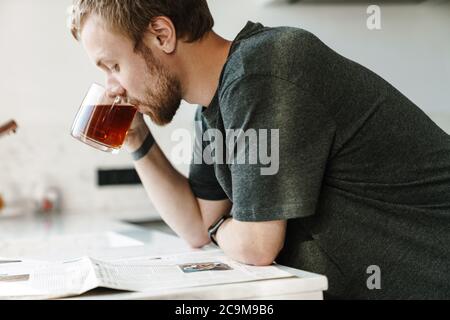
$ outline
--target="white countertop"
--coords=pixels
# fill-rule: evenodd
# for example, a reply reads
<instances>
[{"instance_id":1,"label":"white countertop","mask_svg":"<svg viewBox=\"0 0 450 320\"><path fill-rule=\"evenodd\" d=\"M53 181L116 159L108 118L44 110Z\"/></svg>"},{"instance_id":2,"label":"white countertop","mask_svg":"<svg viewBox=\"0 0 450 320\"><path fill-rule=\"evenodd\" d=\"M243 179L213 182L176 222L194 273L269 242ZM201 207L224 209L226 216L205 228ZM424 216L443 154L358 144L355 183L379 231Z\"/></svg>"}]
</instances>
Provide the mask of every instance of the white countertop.
<instances>
[{"instance_id":1,"label":"white countertop","mask_svg":"<svg viewBox=\"0 0 450 320\"><path fill-rule=\"evenodd\" d=\"M0 219L0 258L12 258L46 260L52 261L76 258L83 256L94 255L103 259L132 258L149 255L182 253L199 250L190 248L184 241L172 235L150 228L149 229L122 222L100 218L73 216L40 217L34 216L6 219ZM323 293L327 288L327 279L323 276L285 267L278 266L296 276L295 278L269 280L173 290L137 292L133 293L101 289L97 289L75 299L190 299L205 299L209 300L244 299L323 299ZM216 248L210 246L201 250L211 250Z\"/></svg>"}]
</instances>

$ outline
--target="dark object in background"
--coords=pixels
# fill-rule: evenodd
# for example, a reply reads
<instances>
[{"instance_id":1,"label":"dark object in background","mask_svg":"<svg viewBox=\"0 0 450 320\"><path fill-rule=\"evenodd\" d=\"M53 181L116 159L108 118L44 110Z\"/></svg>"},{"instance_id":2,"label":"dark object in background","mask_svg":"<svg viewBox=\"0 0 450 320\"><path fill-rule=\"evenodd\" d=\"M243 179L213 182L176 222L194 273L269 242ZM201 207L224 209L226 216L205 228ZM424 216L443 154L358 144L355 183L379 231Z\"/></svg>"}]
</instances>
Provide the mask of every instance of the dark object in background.
<instances>
[{"instance_id":1,"label":"dark object in background","mask_svg":"<svg viewBox=\"0 0 450 320\"><path fill-rule=\"evenodd\" d=\"M7 135L11 133L15 133L16 132L18 127L17 123L13 120L10 121L4 125L0 126L0 137Z\"/></svg>"},{"instance_id":2,"label":"dark object in background","mask_svg":"<svg viewBox=\"0 0 450 320\"><path fill-rule=\"evenodd\" d=\"M115 170L98 170L98 186L102 187L103 186L108 186L129 185L138 185L142 184L142 183L135 169L117 169Z\"/></svg>"}]
</instances>

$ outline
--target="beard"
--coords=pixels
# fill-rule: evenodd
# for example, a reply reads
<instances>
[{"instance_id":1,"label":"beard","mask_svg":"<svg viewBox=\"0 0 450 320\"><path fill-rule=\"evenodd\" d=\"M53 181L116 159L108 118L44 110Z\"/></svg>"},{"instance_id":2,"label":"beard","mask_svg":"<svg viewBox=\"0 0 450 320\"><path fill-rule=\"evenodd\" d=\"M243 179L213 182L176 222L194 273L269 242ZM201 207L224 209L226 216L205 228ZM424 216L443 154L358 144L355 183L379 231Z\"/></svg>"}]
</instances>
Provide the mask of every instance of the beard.
<instances>
[{"instance_id":1,"label":"beard","mask_svg":"<svg viewBox=\"0 0 450 320\"><path fill-rule=\"evenodd\" d=\"M173 119L180 107L182 96L180 81L170 74L164 67L160 61L156 58L148 47L142 46L139 50L146 63L147 68L144 83L145 91L142 99L132 99L132 103L137 106L139 105L143 113L149 116L154 123L159 126L164 126L172 122ZM153 79L154 85L151 84L150 77Z\"/></svg>"}]
</instances>

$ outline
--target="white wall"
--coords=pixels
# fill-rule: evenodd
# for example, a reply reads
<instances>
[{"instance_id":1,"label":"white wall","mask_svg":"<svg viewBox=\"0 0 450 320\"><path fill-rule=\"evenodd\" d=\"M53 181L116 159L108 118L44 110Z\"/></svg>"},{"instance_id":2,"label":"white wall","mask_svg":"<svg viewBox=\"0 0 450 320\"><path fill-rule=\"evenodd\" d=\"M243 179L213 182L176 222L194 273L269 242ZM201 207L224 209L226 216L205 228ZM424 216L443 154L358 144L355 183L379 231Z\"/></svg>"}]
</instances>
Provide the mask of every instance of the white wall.
<instances>
[{"instance_id":1,"label":"white wall","mask_svg":"<svg viewBox=\"0 0 450 320\"><path fill-rule=\"evenodd\" d=\"M231 38L237 33L242 25L248 20L258 21L270 26L290 25L300 27L311 31L338 52L370 68L384 77L425 110L431 112L446 112L450 107L450 4L443 2L432 2L416 5L380 5L382 12L382 30L371 31L366 27L367 13L367 5L333 5L325 4L315 5L311 3L290 5L277 3L271 4L269 0L229 0L225 1L213 0L213 10L216 17L217 30ZM261 3L270 3L265 5L257 5Z\"/></svg>"},{"instance_id":2,"label":"white wall","mask_svg":"<svg viewBox=\"0 0 450 320\"><path fill-rule=\"evenodd\" d=\"M69 134L72 121L81 99L91 81L102 82L102 76L90 63L81 48L71 37L66 27L65 9L71 4L71 0L0 0L0 61L1 65L0 92L1 97L0 122L13 118L19 122L21 129L18 135L0 140L0 192L9 196L29 196L35 185L48 182L60 186L65 195L64 207L66 211L79 214L104 214L118 216L157 216L141 187L134 187L97 189L96 184L96 168L129 167L131 163L127 155L111 156L91 149L73 140ZM399 5L382 5L382 31L369 31L366 27L366 5L265 4L265 0L210 0L210 5L216 20L216 31L232 39L248 20L259 21L271 26L287 25L300 27L310 30L338 52L365 65L380 74L421 107L437 122L450 132L450 114L448 110L450 99L450 6L445 4ZM153 129L165 152L170 153L170 135L175 127L191 128L191 124L194 108L184 104L173 125L163 129ZM187 165L177 167L183 172L187 173Z\"/></svg>"},{"instance_id":3,"label":"white wall","mask_svg":"<svg viewBox=\"0 0 450 320\"><path fill-rule=\"evenodd\" d=\"M96 187L96 168L126 168L132 166L129 156L125 154L114 156L96 151L74 140L70 135L71 125L86 90L93 81L103 83L103 76L91 63L78 43L74 41L66 28L66 9L71 4L71 0L0 0L0 60L1 64L0 93L1 97L0 122L15 118L21 127L17 135L0 140L0 192L10 199L31 196L38 185L50 183L61 187L64 194L64 210L72 213L101 214L135 217L144 216L153 217L157 216L142 187L115 187L100 189ZM185 105L178 115L176 123L166 128L157 130L155 135L162 141L167 141L174 127L190 127L194 109ZM170 143L162 143L165 151L170 152ZM177 167L183 172L187 173L187 165Z\"/></svg>"}]
</instances>

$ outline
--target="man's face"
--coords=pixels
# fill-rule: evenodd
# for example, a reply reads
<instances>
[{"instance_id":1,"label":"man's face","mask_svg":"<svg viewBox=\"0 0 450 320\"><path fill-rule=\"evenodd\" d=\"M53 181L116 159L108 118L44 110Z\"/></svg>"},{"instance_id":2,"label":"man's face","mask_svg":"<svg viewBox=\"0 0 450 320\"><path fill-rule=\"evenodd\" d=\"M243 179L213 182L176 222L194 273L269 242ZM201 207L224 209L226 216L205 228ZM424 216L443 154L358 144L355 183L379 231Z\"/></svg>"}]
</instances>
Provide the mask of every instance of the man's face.
<instances>
[{"instance_id":1,"label":"man's face","mask_svg":"<svg viewBox=\"0 0 450 320\"><path fill-rule=\"evenodd\" d=\"M180 105L182 97L180 81L170 73L145 45L138 52L134 52L134 43L128 38L120 34L114 33L106 29L99 17L92 15L85 22L81 35L81 41L91 60L95 62L106 75L108 93L127 97L129 102L137 107L140 112L147 115L158 125L166 125L172 121Z\"/></svg>"}]
</instances>

